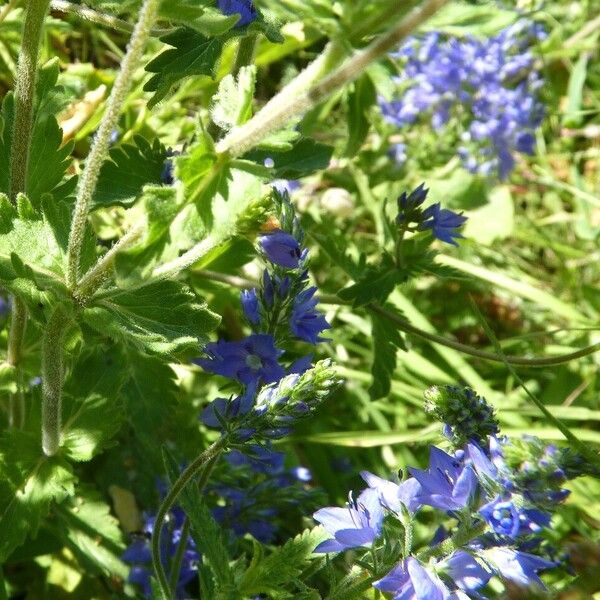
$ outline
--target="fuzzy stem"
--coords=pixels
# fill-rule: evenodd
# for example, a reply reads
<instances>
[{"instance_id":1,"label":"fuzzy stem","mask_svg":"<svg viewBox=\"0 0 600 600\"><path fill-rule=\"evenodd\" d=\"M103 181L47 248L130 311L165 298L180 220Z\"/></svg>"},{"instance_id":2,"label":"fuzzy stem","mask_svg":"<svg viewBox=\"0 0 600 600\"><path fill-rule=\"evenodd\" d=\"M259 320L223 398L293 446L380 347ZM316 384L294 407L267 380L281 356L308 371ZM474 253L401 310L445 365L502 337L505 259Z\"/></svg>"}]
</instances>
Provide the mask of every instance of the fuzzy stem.
<instances>
[{"instance_id":1,"label":"fuzzy stem","mask_svg":"<svg viewBox=\"0 0 600 600\"><path fill-rule=\"evenodd\" d=\"M233 157L242 155L271 133L282 127L292 118L302 114L318 104L340 87L355 80L363 73L365 68L397 46L402 39L417 29L419 25L438 11L449 0L426 0L423 4L396 23L389 32L379 37L364 50L359 52L322 80L306 90L297 90L297 94L290 96L285 90L278 96L284 96L285 102L277 96L262 109L255 117L245 124L232 130L216 147L218 153L227 153Z\"/></svg>"},{"instance_id":2,"label":"fuzzy stem","mask_svg":"<svg viewBox=\"0 0 600 600\"><path fill-rule=\"evenodd\" d=\"M95 24L108 27L115 30L130 33L134 30L134 25L111 14L101 12L79 4L75 4L66 0L52 0L51 5L52 10L63 13L70 13L80 18ZM162 29L152 28L150 31L153 36L159 37L173 30L171 29Z\"/></svg>"},{"instance_id":3,"label":"fuzzy stem","mask_svg":"<svg viewBox=\"0 0 600 600\"><path fill-rule=\"evenodd\" d=\"M163 524L167 515L174 505L182 491L198 473L202 472L202 481L205 486L213 466L228 443L228 436L223 436L209 447L187 466L172 486L159 508L156 516L151 540L152 550L152 560L154 571L158 581L162 599L168 600L172 597L169 582L162 564L160 550Z\"/></svg>"},{"instance_id":4,"label":"fuzzy stem","mask_svg":"<svg viewBox=\"0 0 600 600\"><path fill-rule=\"evenodd\" d=\"M50 318L45 330L42 342L42 445L44 454L51 456L55 455L60 446L60 437L62 425L61 418L61 406L63 379L63 342L68 320L60 304Z\"/></svg>"},{"instance_id":5,"label":"fuzzy stem","mask_svg":"<svg viewBox=\"0 0 600 600\"><path fill-rule=\"evenodd\" d=\"M77 284L81 249L83 243L90 201L95 191L101 167L108 153L111 134L117 123L121 109L131 85L135 71L139 64L147 40L158 11L160 0L145 0L142 7L128 46L127 53L121 64L121 68L113 86L106 110L96 135L79 182L76 201L69 239L68 251L67 284L73 290Z\"/></svg>"},{"instance_id":6,"label":"fuzzy stem","mask_svg":"<svg viewBox=\"0 0 600 600\"><path fill-rule=\"evenodd\" d=\"M34 119L33 111L35 100L35 91L37 75L37 65L42 37L43 25L49 6L49 0L29 0L22 32L21 50L19 55L16 84L14 93L15 103L15 109L10 168L10 197L14 201L18 193L26 191L26 186L29 162L29 157Z\"/></svg>"},{"instance_id":7,"label":"fuzzy stem","mask_svg":"<svg viewBox=\"0 0 600 600\"><path fill-rule=\"evenodd\" d=\"M140 226L134 226L121 237L104 256L101 257L97 262L80 280L73 294L77 301L81 304L85 304L108 278L116 257L118 253L134 244L143 235L144 229Z\"/></svg>"}]
</instances>

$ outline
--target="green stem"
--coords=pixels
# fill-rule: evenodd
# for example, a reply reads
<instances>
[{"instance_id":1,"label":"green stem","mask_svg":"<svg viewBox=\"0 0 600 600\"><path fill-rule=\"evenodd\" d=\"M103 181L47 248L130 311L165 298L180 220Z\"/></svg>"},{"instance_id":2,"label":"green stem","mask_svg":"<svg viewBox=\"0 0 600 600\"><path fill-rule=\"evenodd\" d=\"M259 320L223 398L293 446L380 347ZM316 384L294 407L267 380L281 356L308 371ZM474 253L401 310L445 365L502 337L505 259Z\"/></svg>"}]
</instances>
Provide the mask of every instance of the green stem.
<instances>
[{"instance_id":1,"label":"green stem","mask_svg":"<svg viewBox=\"0 0 600 600\"><path fill-rule=\"evenodd\" d=\"M201 478L199 485L205 486L212 469L228 442L228 436L223 436L209 447L187 466L172 486L159 508L155 520L151 543L152 547L152 560L154 571L158 581L162 599L168 600L172 597L169 582L162 564L160 551L161 545L162 530L166 517L181 493L194 477L201 473Z\"/></svg>"},{"instance_id":2,"label":"green stem","mask_svg":"<svg viewBox=\"0 0 600 600\"><path fill-rule=\"evenodd\" d=\"M414 31L425 21L439 10L449 0L426 0L422 5L395 24L389 32L379 37L365 49L359 52L319 82L311 85L308 89L298 89L298 83L294 81L294 96L285 89L262 109L255 117L245 124L232 130L216 147L218 153L227 153L233 157L241 156L271 133L279 129L294 117L301 115L324 100L332 93L344 85L357 79L371 63L379 59L397 46L402 39ZM317 75L312 81L317 80L323 71L319 69ZM340 52L339 45L333 46L333 41L329 48L335 47ZM402 12L404 7L398 6L398 12Z\"/></svg>"},{"instance_id":3,"label":"green stem","mask_svg":"<svg viewBox=\"0 0 600 600\"><path fill-rule=\"evenodd\" d=\"M420 562L426 562L431 558L435 557L448 556L457 549L462 547L472 540L485 532L487 528L487 524L481 521L474 525L459 528L457 532L451 537L443 541L435 546L426 548L417 554L416 557Z\"/></svg>"},{"instance_id":4,"label":"green stem","mask_svg":"<svg viewBox=\"0 0 600 600\"><path fill-rule=\"evenodd\" d=\"M232 70L232 75L236 77L242 67L249 65L253 62L254 55L258 39L258 34L251 34L241 38L238 44L235 60Z\"/></svg>"},{"instance_id":5,"label":"green stem","mask_svg":"<svg viewBox=\"0 0 600 600\"><path fill-rule=\"evenodd\" d=\"M103 117L93 143L82 174L79 181L75 206L69 239L67 258L67 286L74 291L78 280L81 249L83 244L90 202L95 191L101 167L107 157L111 133L117 124L120 112L132 83L134 74L141 60L145 45L150 33L150 29L157 16L160 0L144 0L140 13L129 43L126 55L121 64L120 70L115 82Z\"/></svg>"},{"instance_id":6,"label":"green stem","mask_svg":"<svg viewBox=\"0 0 600 600\"><path fill-rule=\"evenodd\" d=\"M42 447L44 452L48 457L56 454L60 446L60 437L62 425L61 413L62 409L61 405L63 380L63 342L68 323L68 319L60 304L51 316L45 329L42 344Z\"/></svg>"},{"instance_id":7,"label":"green stem","mask_svg":"<svg viewBox=\"0 0 600 600\"><path fill-rule=\"evenodd\" d=\"M134 26L129 22L109 14L101 12L79 4L75 4L66 0L52 0L51 5L52 10L64 13L69 13L95 24L108 27L115 30L130 33L134 30ZM151 28L151 36L159 37L172 31L172 29L165 29Z\"/></svg>"},{"instance_id":8,"label":"green stem","mask_svg":"<svg viewBox=\"0 0 600 600\"><path fill-rule=\"evenodd\" d=\"M181 532L181 536L172 565L172 569L170 577L170 588L173 595L175 594L181 568L183 558L187 544L190 532L190 523L188 518L186 517L183 524ZM201 494L206 486L211 473L220 455L217 454L207 462L200 474L198 480L198 490Z\"/></svg>"},{"instance_id":9,"label":"green stem","mask_svg":"<svg viewBox=\"0 0 600 600\"><path fill-rule=\"evenodd\" d=\"M169 583L170 591L173 597L175 596L183 559L186 549L190 532L190 522L186 515L181 528L180 539L172 562Z\"/></svg>"},{"instance_id":10,"label":"green stem","mask_svg":"<svg viewBox=\"0 0 600 600\"><path fill-rule=\"evenodd\" d=\"M10 167L10 197L14 201L18 193L26 191L29 157L34 119L35 92L37 76L37 66L39 55L44 21L49 7L49 0L29 0L23 27L21 46L18 62L16 85L14 94L15 102L15 108Z\"/></svg>"}]
</instances>

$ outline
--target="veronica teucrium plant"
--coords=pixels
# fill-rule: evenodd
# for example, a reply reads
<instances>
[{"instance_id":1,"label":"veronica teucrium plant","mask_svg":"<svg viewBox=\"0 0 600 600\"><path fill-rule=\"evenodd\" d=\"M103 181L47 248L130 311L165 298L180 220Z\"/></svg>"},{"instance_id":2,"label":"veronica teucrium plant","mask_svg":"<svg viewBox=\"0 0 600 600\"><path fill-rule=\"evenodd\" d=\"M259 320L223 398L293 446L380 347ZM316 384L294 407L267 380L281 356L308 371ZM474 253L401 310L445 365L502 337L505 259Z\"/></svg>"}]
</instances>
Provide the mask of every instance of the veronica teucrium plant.
<instances>
[{"instance_id":1,"label":"veronica teucrium plant","mask_svg":"<svg viewBox=\"0 0 600 600\"><path fill-rule=\"evenodd\" d=\"M568 511L579 481L594 481L600 468L597 450L580 439L597 441L594 431L567 427L572 399L555 412L523 383L517 370L590 363L600 344L583 340L594 327L576 309L544 292L543 303L577 325L563 328L580 336L568 352L536 357L515 337L525 356L506 352L477 302L470 318L488 336L491 347L437 334L421 309L439 319L453 310L438 300L408 301L433 286L462 285L468 273L474 294L478 278L515 290L531 302L536 288L464 260L481 249L469 234L485 226L472 209L473 188L481 205L511 191L506 183L544 143L543 81L539 49L549 38L540 18L505 7L446 0L323 2L319 0L88 0L10 0L0 8L0 326L2 412L0 418L0 597L210 599L495 598L521 587L536 595L574 582L574 564L564 543L580 513ZM439 180L468 171L468 202L442 190ZM575 115L584 93L586 55L567 99ZM416 147L433 135L441 142L428 172ZM582 182L554 185L593 205ZM443 434L427 424L415 438L402 431L430 418L443 423ZM391 448L398 440L415 442L399 466ZM525 164L522 175L546 186L538 167ZM370 468L345 448L368 447ZM542 413L541 435L520 435ZM332 505L356 483L344 506ZM514 381L525 391L515 401ZM415 360L398 361L398 349Z\"/></svg>"}]
</instances>

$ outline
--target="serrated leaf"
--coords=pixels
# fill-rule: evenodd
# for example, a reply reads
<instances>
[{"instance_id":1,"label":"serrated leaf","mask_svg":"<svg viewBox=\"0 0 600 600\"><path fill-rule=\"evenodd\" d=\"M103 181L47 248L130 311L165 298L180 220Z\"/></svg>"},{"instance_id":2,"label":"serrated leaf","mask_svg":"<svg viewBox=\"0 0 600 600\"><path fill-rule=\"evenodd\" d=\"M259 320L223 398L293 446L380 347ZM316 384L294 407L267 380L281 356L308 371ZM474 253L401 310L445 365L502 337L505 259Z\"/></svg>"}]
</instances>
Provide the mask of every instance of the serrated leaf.
<instances>
[{"instance_id":1,"label":"serrated leaf","mask_svg":"<svg viewBox=\"0 0 600 600\"><path fill-rule=\"evenodd\" d=\"M110 161L106 161L101 168L96 192L93 198L92 208L115 205L127 207L134 203L141 194L144 186L151 184L156 185L161 185L161 177L167 157L167 151L157 138L151 145L143 136L134 136L134 144L124 144L110 150Z\"/></svg>"},{"instance_id":2,"label":"serrated leaf","mask_svg":"<svg viewBox=\"0 0 600 600\"><path fill-rule=\"evenodd\" d=\"M35 535L52 502L62 500L73 493L75 479L69 466L61 457L46 457L42 453L39 437L17 430L12 430L3 434L0 440L0 532L0 563L5 562L15 548L21 545L28 535Z\"/></svg>"},{"instance_id":3,"label":"serrated leaf","mask_svg":"<svg viewBox=\"0 0 600 600\"><path fill-rule=\"evenodd\" d=\"M311 530L307 530L265 556L260 546L255 546L255 556L250 566L242 578L240 584L240 592L245 596L250 596L280 592L282 586L289 584L299 577L306 564L310 559L316 546L328 537L326 532L321 528L316 528Z\"/></svg>"},{"instance_id":4,"label":"serrated leaf","mask_svg":"<svg viewBox=\"0 0 600 600\"><path fill-rule=\"evenodd\" d=\"M215 576L218 588L224 588L231 592L234 585L234 577L230 564L231 560L227 548L227 542L222 527L215 520L210 510L207 506L197 486L192 481L180 494L178 502L185 512L191 524L192 536L201 555L208 563ZM171 486L179 476L179 467L176 461L166 448L163 450L165 467Z\"/></svg>"},{"instance_id":5,"label":"serrated leaf","mask_svg":"<svg viewBox=\"0 0 600 600\"><path fill-rule=\"evenodd\" d=\"M135 347L138 351L167 356L175 355L185 352L198 353L202 343L207 342L207 334L218 326L219 317L210 311L204 303L184 285L175 281L165 281L152 283L134 291L117 292L109 298L100 300L82 311L83 320L93 329L114 339Z\"/></svg>"},{"instance_id":6,"label":"serrated leaf","mask_svg":"<svg viewBox=\"0 0 600 600\"><path fill-rule=\"evenodd\" d=\"M252 65L241 68L236 79L233 75L228 75L221 80L217 93L214 97L211 112L212 119L218 126L227 131L234 127L244 123L252 116L252 101L254 96L256 80L256 67Z\"/></svg>"},{"instance_id":7,"label":"serrated leaf","mask_svg":"<svg viewBox=\"0 0 600 600\"><path fill-rule=\"evenodd\" d=\"M358 282L339 291L338 294L343 300L352 302L353 306L357 307L362 306L374 301L382 303L387 299L398 283L404 280L405 274L388 261L384 259L383 264L376 267L371 267L366 270Z\"/></svg>"},{"instance_id":8,"label":"serrated leaf","mask_svg":"<svg viewBox=\"0 0 600 600\"><path fill-rule=\"evenodd\" d=\"M329 165L333 151L332 147L313 140L309 138L302 138L294 144L291 150L282 152L261 150L253 150L242 157L263 165L266 159L271 159L274 165L271 171L273 178L296 179L309 175L319 170L326 169Z\"/></svg>"},{"instance_id":9,"label":"serrated leaf","mask_svg":"<svg viewBox=\"0 0 600 600\"><path fill-rule=\"evenodd\" d=\"M197 75L205 75L213 78L217 61L221 54L223 46L230 36L226 33L218 37L210 38L188 27L183 27L162 37L161 41L173 47L164 51L146 66L146 71L156 74L143 86L146 91L156 92L149 103L150 108L166 97L173 85L186 77Z\"/></svg>"},{"instance_id":10,"label":"serrated leaf","mask_svg":"<svg viewBox=\"0 0 600 600\"><path fill-rule=\"evenodd\" d=\"M391 325L387 319L378 315L371 313L373 348L373 362L371 370L373 377L373 382L369 389L371 399L376 399L389 395L391 384L391 379L395 370L397 361L396 357L397 349L400 348L406 351L406 347L401 335L397 329ZM392 310L394 309L387 304L386 308Z\"/></svg>"},{"instance_id":11,"label":"serrated leaf","mask_svg":"<svg viewBox=\"0 0 600 600\"><path fill-rule=\"evenodd\" d=\"M119 558L125 548L122 535L117 519L111 515L111 508L101 497L98 493L91 489L79 488L76 496L68 499L55 508L55 517L51 524L51 528L70 550L87 573L121 578L126 579L130 568Z\"/></svg>"},{"instance_id":12,"label":"serrated leaf","mask_svg":"<svg viewBox=\"0 0 600 600\"><path fill-rule=\"evenodd\" d=\"M128 375L123 352L117 347L103 347L96 342L94 349L86 352L80 357L67 378L64 388L63 413L62 452L74 461L88 461L105 447L119 430L124 420L123 408L120 391Z\"/></svg>"},{"instance_id":13,"label":"serrated leaf","mask_svg":"<svg viewBox=\"0 0 600 600\"><path fill-rule=\"evenodd\" d=\"M72 178L68 183L62 184L65 173L70 163L70 155L73 145L69 143L62 146L62 132L58 125L55 115L64 105L63 88L56 85L59 72L59 64L57 58L43 66L40 70L38 78L37 97L35 109L35 118L29 154L29 164L25 192L35 207L39 208L42 195L51 192L58 198L65 198L74 188L76 179ZM0 163L7 166L0 171L0 192L9 193L9 170L14 120L14 96L10 93L5 96L0 117Z\"/></svg>"}]
</instances>

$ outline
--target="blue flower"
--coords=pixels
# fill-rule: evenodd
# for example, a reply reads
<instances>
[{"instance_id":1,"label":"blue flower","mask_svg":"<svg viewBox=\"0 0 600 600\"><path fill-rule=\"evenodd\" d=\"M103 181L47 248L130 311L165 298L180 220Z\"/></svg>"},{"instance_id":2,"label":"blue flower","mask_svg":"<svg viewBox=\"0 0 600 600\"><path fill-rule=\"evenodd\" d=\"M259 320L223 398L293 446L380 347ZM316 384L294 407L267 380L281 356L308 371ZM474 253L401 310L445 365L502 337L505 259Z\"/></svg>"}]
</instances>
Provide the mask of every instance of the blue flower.
<instances>
[{"instance_id":1,"label":"blue flower","mask_svg":"<svg viewBox=\"0 0 600 600\"><path fill-rule=\"evenodd\" d=\"M257 13L252 0L218 0L218 8L227 16L235 14L239 14L240 18L235 27L241 27L247 25L256 19Z\"/></svg>"},{"instance_id":2,"label":"blue flower","mask_svg":"<svg viewBox=\"0 0 600 600\"><path fill-rule=\"evenodd\" d=\"M422 490L416 497L418 502L443 510L449 511L458 510L465 507L476 491L477 485L477 478L474 471L470 465L463 465L460 461L441 450L432 446L430 450L430 465L427 471L411 468L407 469L421 486Z\"/></svg>"},{"instance_id":3,"label":"blue flower","mask_svg":"<svg viewBox=\"0 0 600 600\"><path fill-rule=\"evenodd\" d=\"M369 488L361 493L356 501L350 495L347 508L331 507L321 509L314 513L313 518L317 520L334 539L327 540L318 545L314 552L337 552L352 548L363 546L368 546L380 535L384 515L377 490Z\"/></svg>"},{"instance_id":4,"label":"blue flower","mask_svg":"<svg viewBox=\"0 0 600 600\"><path fill-rule=\"evenodd\" d=\"M467 218L448 209L442 209L440 204L436 203L428 207L423 213L424 220L418 229L430 229L434 237L442 241L453 245L458 246L454 238L462 238L463 236L456 230L466 222Z\"/></svg>"},{"instance_id":5,"label":"blue flower","mask_svg":"<svg viewBox=\"0 0 600 600\"><path fill-rule=\"evenodd\" d=\"M476 559L470 554L463 550L456 550L450 557L445 560L445 565L449 575L460 589L466 592L472 592L486 585L490 579L492 574L482 567Z\"/></svg>"},{"instance_id":6,"label":"blue flower","mask_svg":"<svg viewBox=\"0 0 600 600\"><path fill-rule=\"evenodd\" d=\"M490 502L481 507L479 512L484 518L496 533L514 538L518 535L520 528L520 512L511 500L504 500L497 496Z\"/></svg>"},{"instance_id":7,"label":"blue flower","mask_svg":"<svg viewBox=\"0 0 600 600\"><path fill-rule=\"evenodd\" d=\"M481 551L480 554L497 574L502 577L524 586L529 586L533 584L538 586L544 588L543 583L538 575L538 571L554 567L556 564L550 561L528 553L522 552L505 547L495 547Z\"/></svg>"},{"instance_id":8,"label":"blue flower","mask_svg":"<svg viewBox=\"0 0 600 600\"><path fill-rule=\"evenodd\" d=\"M315 344L325 339L318 336L321 332L331 327L322 314L315 309L319 301L313 297L318 288L312 287L303 291L295 298L290 320L290 327L295 336L310 343Z\"/></svg>"},{"instance_id":9,"label":"blue flower","mask_svg":"<svg viewBox=\"0 0 600 600\"><path fill-rule=\"evenodd\" d=\"M299 243L291 234L280 230L276 230L272 232L259 237L259 242L264 252L268 259L275 264L286 268L293 269L298 268L303 257L303 253Z\"/></svg>"},{"instance_id":10,"label":"blue flower","mask_svg":"<svg viewBox=\"0 0 600 600\"><path fill-rule=\"evenodd\" d=\"M451 600L451 593L446 586L436 574L427 569L414 557L409 557L399 563L383 578L373 583L373 587L381 591L393 594L393 600Z\"/></svg>"},{"instance_id":11,"label":"blue flower","mask_svg":"<svg viewBox=\"0 0 600 600\"><path fill-rule=\"evenodd\" d=\"M122 560L132 564L128 579L129 583L139 586L143 595L147 598L151 598L152 555L149 541L153 532L155 520L154 515L146 516L142 531L144 538L134 539L121 556ZM182 529L186 514L176 506L169 515L170 528L166 528L162 539L161 556L163 563L168 564L176 554L181 538ZM176 593L176 598L184 598L188 597L184 587L197 577L198 566L200 558L193 540L189 538L184 552L178 579Z\"/></svg>"},{"instance_id":12,"label":"blue flower","mask_svg":"<svg viewBox=\"0 0 600 600\"><path fill-rule=\"evenodd\" d=\"M425 188L425 184L421 183L418 187L413 190L408 196L405 191L397 198L398 210L397 223L409 222L416 216L420 214L416 211L423 203L427 196L429 190Z\"/></svg>"},{"instance_id":13,"label":"blue flower","mask_svg":"<svg viewBox=\"0 0 600 600\"><path fill-rule=\"evenodd\" d=\"M267 334L254 334L240 341L230 342L220 340L214 343L207 344L205 350L208 358L195 359L195 363L201 366L207 371L231 378L247 385L261 381L268 383L276 382L285 375L285 371L278 362L278 358L284 352L276 348L273 337Z\"/></svg>"},{"instance_id":14,"label":"blue flower","mask_svg":"<svg viewBox=\"0 0 600 600\"><path fill-rule=\"evenodd\" d=\"M401 505L404 505L410 513L414 513L421 505L417 498L422 491L420 484L413 477L399 484L387 480L377 476L367 471L362 471L360 475L370 488L377 490L382 505L389 510L397 513L401 513Z\"/></svg>"},{"instance_id":15,"label":"blue flower","mask_svg":"<svg viewBox=\"0 0 600 600\"><path fill-rule=\"evenodd\" d=\"M244 313L249 322L254 325L258 325L260 322L260 308L256 289L254 288L250 290L241 290L240 299Z\"/></svg>"}]
</instances>

